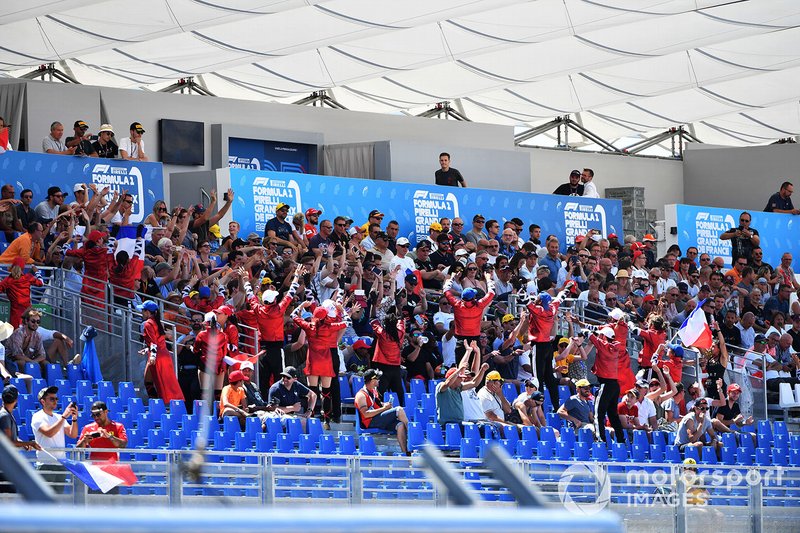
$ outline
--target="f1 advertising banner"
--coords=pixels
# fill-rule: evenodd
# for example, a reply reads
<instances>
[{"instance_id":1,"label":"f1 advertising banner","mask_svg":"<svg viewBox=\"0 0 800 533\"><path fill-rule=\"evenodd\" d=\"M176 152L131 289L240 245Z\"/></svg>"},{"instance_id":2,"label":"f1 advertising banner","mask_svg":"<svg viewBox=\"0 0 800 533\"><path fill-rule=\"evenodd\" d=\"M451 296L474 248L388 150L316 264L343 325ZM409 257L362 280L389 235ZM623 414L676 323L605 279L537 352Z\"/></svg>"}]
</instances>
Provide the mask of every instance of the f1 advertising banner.
<instances>
[{"instance_id":1,"label":"f1 advertising banner","mask_svg":"<svg viewBox=\"0 0 800 533\"><path fill-rule=\"evenodd\" d=\"M311 145L286 142L258 140L230 137L228 151L228 167L237 168L298 173L307 173L314 170L310 168L310 150L317 148Z\"/></svg>"},{"instance_id":2,"label":"f1 advertising banner","mask_svg":"<svg viewBox=\"0 0 800 533\"><path fill-rule=\"evenodd\" d=\"M676 210L678 237L678 244L683 252L689 246L697 246L699 254L708 253L712 258L718 256L723 258L726 265L730 266L732 261L732 246L730 240L721 240L720 235L732 228L739 226L739 216L743 210L676 204ZM794 223L797 219L793 215L755 211L748 211L752 217L750 227L759 231L760 245L763 250L763 261L775 267L780 264L783 253L790 252L796 258L800 253L800 240Z\"/></svg>"},{"instance_id":3,"label":"f1 advertising banner","mask_svg":"<svg viewBox=\"0 0 800 533\"><path fill-rule=\"evenodd\" d=\"M296 213L314 207L323 211L322 219L343 215L352 219L359 225L366 222L370 211L377 208L385 214L384 224L396 219L401 229L401 235L416 243L427 236L430 224L442 218L462 217L465 223L464 232L470 231L473 216L481 213L487 220L496 218L501 224L512 217L520 217L525 224L523 239L528 237L527 225L534 223L542 227L542 238L554 233L559 239L562 250L573 244L576 236L585 234L589 229L597 229L604 235L622 232L622 209L620 201L516 192L461 188L313 175L258 171L230 168L230 182L236 193L236 199L232 208L232 218L241 224L241 234L256 232L263 234L266 222L275 216L275 208L279 202L290 205L289 220Z\"/></svg>"},{"instance_id":4,"label":"f1 advertising banner","mask_svg":"<svg viewBox=\"0 0 800 533\"><path fill-rule=\"evenodd\" d=\"M31 189L33 193L33 206L46 199L48 187L57 186L69 195L65 197L65 204L72 202L74 198L73 187L77 183L94 184L100 190L109 185L109 202L114 191L127 191L133 195L133 210L130 219L131 224L141 223L152 210L154 203L158 200L164 198L162 163L132 161L86 157L9 151L0 155L0 172L5 183L15 184L17 196L24 189Z\"/></svg>"}]
</instances>

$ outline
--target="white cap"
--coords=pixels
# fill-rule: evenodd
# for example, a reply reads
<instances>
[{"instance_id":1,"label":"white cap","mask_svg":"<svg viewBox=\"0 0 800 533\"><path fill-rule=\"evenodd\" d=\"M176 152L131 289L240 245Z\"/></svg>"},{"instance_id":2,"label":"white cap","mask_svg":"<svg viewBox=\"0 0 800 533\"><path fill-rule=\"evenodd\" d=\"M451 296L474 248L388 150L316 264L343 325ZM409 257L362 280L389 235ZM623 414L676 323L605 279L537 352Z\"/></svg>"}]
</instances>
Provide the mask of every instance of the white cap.
<instances>
[{"instance_id":1,"label":"white cap","mask_svg":"<svg viewBox=\"0 0 800 533\"><path fill-rule=\"evenodd\" d=\"M609 313L609 317L615 320L619 320L623 318L625 316L624 315L623 311L618 308L613 308Z\"/></svg>"},{"instance_id":2,"label":"white cap","mask_svg":"<svg viewBox=\"0 0 800 533\"><path fill-rule=\"evenodd\" d=\"M603 327L597 332L607 337L608 338L614 338L615 334L614 330L610 327Z\"/></svg>"},{"instance_id":3,"label":"white cap","mask_svg":"<svg viewBox=\"0 0 800 533\"><path fill-rule=\"evenodd\" d=\"M266 290L262 295L262 301L265 303L270 303L268 304L274 303L279 293L277 292L279 291L270 290Z\"/></svg>"},{"instance_id":4,"label":"white cap","mask_svg":"<svg viewBox=\"0 0 800 533\"><path fill-rule=\"evenodd\" d=\"M596 242L600 242L602 240L602 236L599 234L593 234L591 237L592 240Z\"/></svg>"},{"instance_id":5,"label":"white cap","mask_svg":"<svg viewBox=\"0 0 800 533\"><path fill-rule=\"evenodd\" d=\"M338 311L337 311L335 303L333 300L327 299L320 305L327 310L328 316L332 318L336 316Z\"/></svg>"},{"instance_id":6,"label":"white cap","mask_svg":"<svg viewBox=\"0 0 800 533\"><path fill-rule=\"evenodd\" d=\"M239 370L243 370L247 368L254 370L254 366L252 362L248 361L244 361L240 363Z\"/></svg>"},{"instance_id":7,"label":"white cap","mask_svg":"<svg viewBox=\"0 0 800 533\"><path fill-rule=\"evenodd\" d=\"M467 255L469 255L469 253L467 250L463 249L458 249L460 250L455 251L455 257L459 257Z\"/></svg>"},{"instance_id":8,"label":"white cap","mask_svg":"<svg viewBox=\"0 0 800 533\"><path fill-rule=\"evenodd\" d=\"M637 279L648 279L648 273L645 271L640 269L638 270L634 270L632 274L632 278Z\"/></svg>"},{"instance_id":9,"label":"white cap","mask_svg":"<svg viewBox=\"0 0 800 533\"><path fill-rule=\"evenodd\" d=\"M410 241L406 238L405 237L401 237L397 239L396 244L397 245L401 246L410 245Z\"/></svg>"},{"instance_id":10,"label":"white cap","mask_svg":"<svg viewBox=\"0 0 800 533\"><path fill-rule=\"evenodd\" d=\"M76 183L73 188L73 192L79 192L84 191L83 184L81 183Z\"/></svg>"}]
</instances>

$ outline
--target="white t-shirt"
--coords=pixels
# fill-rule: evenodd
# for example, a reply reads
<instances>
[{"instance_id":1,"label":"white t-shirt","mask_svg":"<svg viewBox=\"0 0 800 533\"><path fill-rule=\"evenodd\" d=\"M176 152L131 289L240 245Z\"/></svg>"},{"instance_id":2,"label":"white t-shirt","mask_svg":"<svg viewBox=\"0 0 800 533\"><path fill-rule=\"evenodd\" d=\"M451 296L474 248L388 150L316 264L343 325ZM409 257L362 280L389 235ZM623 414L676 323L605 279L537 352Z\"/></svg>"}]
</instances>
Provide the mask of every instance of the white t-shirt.
<instances>
[{"instance_id":1,"label":"white t-shirt","mask_svg":"<svg viewBox=\"0 0 800 533\"><path fill-rule=\"evenodd\" d=\"M531 350L527 350L522 353L518 358L518 368L517 379L521 382L531 379L533 375L529 373L524 369L524 365L527 365L532 368L531 363Z\"/></svg>"},{"instance_id":2,"label":"white t-shirt","mask_svg":"<svg viewBox=\"0 0 800 533\"><path fill-rule=\"evenodd\" d=\"M51 437L47 437L38 430L45 425L49 426L58 422L62 415L55 412L51 415L47 415L43 410L39 410L32 415L31 426L34 432L35 442L48 451L53 448L65 448L65 435L64 430L66 423L62 424L56 433ZM41 451L36 451L37 462L44 463L58 463L47 454ZM65 458L65 452L51 452L56 458Z\"/></svg>"},{"instance_id":3,"label":"white t-shirt","mask_svg":"<svg viewBox=\"0 0 800 533\"><path fill-rule=\"evenodd\" d=\"M485 414L482 408L482 404L479 396L475 388L464 391L461 391L464 413L464 421L474 421L485 420L486 418Z\"/></svg>"},{"instance_id":4,"label":"white t-shirt","mask_svg":"<svg viewBox=\"0 0 800 533\"><path fill-rule=\"evenodd\" d=\"M136 158L140 157L139 148L137 144L133 144L129 136L120 140L118 148L120 152L124 150L130 158ZM143 138L140 143L143 152L146 153L145 144Z\"/></svg>"},{"instance_id":5,"label":"white t-shirt","mask_svg":"<svg viewBox=\"0 0 800 533\"><path fill-rule=\"evenodd\" d=\"M656 417L656 409L653 401L645 397L642 402L637 404L638 410L638 414L639 424L649 426L649 417Z\"/></svg>"},{"instance_id":6,"label":"white t-shirt","mask_svg":"<svg viewBox=\"0 0 800 533\"><path fill-rule=\"evenodd\" d=\"M457 344L457 339L454 334L449 340L443 336L441 343L441 349L443 360L444 366L448 367L452 367L456 365L455 352Z\"/></svg>"},{"instance_id":7,"label":"white t-shirt","mask_svg":"<svg viewBox=\"0 0 800 533\"><path fill-rule=\"evenodd\" d=\"M393 271L396 266L400 264L401 268L396 276L396 286L400 288L404 287L404 283L407 269L413 271L417 269L413 259L408 255L402 258L395 256L391 259L389 271Z\"/></svg>"},{"instance_id":8,"label":"white t-shirt","mask_svg":"<svg viewBox=\"0 0 800 533\"><path fill-rule=\"evenodd\" d=\"M480 400L481 408L484 413L483 419L489 418L485 414L485 413L491 411L501 420L505 420L503 411L501 401L490 392L486 386L479 391L477 396Z\"/></svg>"}]
</instances>

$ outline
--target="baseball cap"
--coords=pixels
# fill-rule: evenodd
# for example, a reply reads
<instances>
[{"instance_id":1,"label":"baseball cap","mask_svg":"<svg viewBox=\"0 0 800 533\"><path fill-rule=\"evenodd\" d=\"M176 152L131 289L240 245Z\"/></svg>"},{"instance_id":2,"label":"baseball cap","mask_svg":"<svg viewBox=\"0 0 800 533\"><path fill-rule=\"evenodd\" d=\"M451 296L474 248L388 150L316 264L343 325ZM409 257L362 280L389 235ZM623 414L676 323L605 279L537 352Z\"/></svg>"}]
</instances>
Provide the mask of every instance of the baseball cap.
<instances>
[{"instance_id":1,"label":"baseball cap","mask_svg":"<svg viewBox=\"0 0 800 533\"><path fill-rule=\"evenodd\" d=\"M757 334L754 338L754 343L766 343L767 341L767 337L762 334Z\"/></svg>"},{"instance_id":2,"label":"baseball cap","mask_svg":"<svg viewBox=\"0 0 800 533\"><path fill-rule=\"evenodd\" d=\"M235 371L231 372L228 377L229 382L232 383L243 381L245 378L244 374L243 374L240 369Z\"/></svg>"},{"instance_id":3,"label":"baseball cap","mask_svg":"<svg viewBox=\"0 0 800 533\"><path fill-rule=\"evenodd\" d=\"M279 202L276 206L275 210L278 211L285 208L288 209L290 206L287 204L283 202Z\"/></svg>"},{"instance_id":4,"label":"baseball cap","mask_svg":"<svg viewBox=\"0 0 800 533\"><path fill-rule=\"evenodd\" d=\"M361 349L369 349L371 346L371 338L367 337L363 337L358 339L353 343L352 347L354 350Z\"/></svg>"},{"instance_id":5,"label":"baseball cap","mask_svg":"<svg viewBox=\"0 0 800 533\"><path fill-rule=\"evenodd\" d=\"M430 224L429 229L435 231L442 231L443 228L441 224L437 222L434 222Z\"/></svg>"},{"instance_id":6,"label":"baseball cap","mask_svg":"<svg viewBox=\"0 0 800 533\"><path fill-rule=\"evenodd\" d=\"M38 395L38 399L41 400L45 395L50 394L57 394L59 389L55 386L49 386L44 388L43 388L39 391Z\"/></svg>"},{"instance_id":7,"label":"baseball cap","mask_svg":"<svg viewBox=\"0 0 800 533\"><path fill-rule=\"evenodd\" d=\"M536 401L544 401L544 395L539 391L535 391L530 395L530 399Z\"/></svg>"},{"instance_id":8,"label":"baseball cap","mask_svg":"<svg viewBox=\"0 0 800 533\"><path fill-rule=\"evenodd\" d=\"M580 177L581 173L579 170L575 169L571 171L570 176L570 177L577 176L575 177Z\"/></svg>"},{"instance_id":9,"label":"baseball cap","mask_svg":"<svg viewBox=\"0 0 800 533\"><path fill-rule=\"evenodd\" d=\"M759 279L758 277L757 283L761 283L765 284L769 282L768 281L766 278L762 277L760 277Z\"/></svg>"},{"instance_id":10,"label":"baseball cap","mask_svg":"<svg viewBox=\"0 0 800 533\"><path fill-rule=\"evenodd\" d=\"M503 382L504 380L498 371L495 370L488 373L486 377L486 381L498 381Z\"/></svg>"},{"instance_id":11,"label":"baseball cap","mask_svg":"<svg viewBox=\"0 0 800 533\"><path fill-rule=\"evenodd\" d=\"M104 232L102 232L98 230L93 230L88 234L87 239L89 241L97 241L101 239L106 237L108 234Z\"/></svg>"},{"instance_id":12,"label":"baseball cap","mask_svg":"<svg viewBox=\"0 0 800 533\"><path fill-rule=\"evenodd\" d=\"M615 233L611 233L608 235L608 239L617 239L618 237Z\"/></svg>"},{"instance_id":13,"label":"baseball cap","mask_svg":"<svg viewBox=\"0 0 800 533\"><path fill-rule=\"evenodd\" d=\"M669 343L667 346L673 353L676 357L681 358L683 358L685 353L684 350L683 346L679 344L674 344Z\"/></svg>"},{"instance_id":14,"label":"baseball cap","mask_svg":"<svg viewBox=\"0 0 800 533\"><path fill-rule=\"evenodd\" d=\"M397 239L396 244L398 246L410 246L410 241L405 237L399 237L401 238Z\"/></svg>"},{"instance_id":15,"label":"baseball cap","mask_svg":"<svg viewBox=\"0 0 800 533\"><path fill-rule=\"evenodd\" d=\"M467 301L473 300L477 295L477 290L473 288L467 288L462 292L461 296L462 300L466 300Z\"/></svg>"},{"instance_id":16,"label":"baseball cap","mask_svg":"<svg viewBox=\"0 0 800 533\"><path fill-rule=\"evenodd\" d=\"M727 390L728 393L735 392L739 392L740 394L742 389L741 389L740 385L739 385L735 383L728 385Z\"/></svg>"},{"instance_id":17,"label":"baseball cap","mask_svg":"<svg viewBox=\"0 0 800 533\"><path fill-rule=\"evenodd\" d=\"M235 311L230 305L223 305L214 309L214 313L224 314L228 316L234 315Z\"/></svg>"},{"instance_id":18,"label":"baseball cap","mask_svg":"<svg viewBox=\"0 0 800 533\"><path fill-rule=\"evenodd\" d=\"M270 290L266 290L262 295L262 302L270 304L276 301L278 295L278 291Z\"/></svg>"},{"instance_id":19,"label":"baseball cap","mask_svg":"<svg viewBox=\"0 0 800 533\"><path fill-rule=\"evenodd\" d=\"M583 379L578 380L575 384L576 387L590 387L590 383L587 379L583 378Z\"/></svg>"},{"instance_id":20,"label":"baseball cap","mask_svg":"<svg viewBox=\"0 0 800 533\"><path fill-rule=\"evenodd\" d=\"M569 344L570 340L567 338L565 337L559 338L558 345L565 344Z\"/></svg>"},{"instance_id":21,"label":"baseball cap","mask_svg":"<svg viewBox=\"0 0 800 533\"><path fill-rule=\"evenodd\" d=\"M642 240L644 242L648 241L652 242L656 242L656 241L655 237L651 234L645 234Z\"/></svg>"},{"instance_id":22,"label":"baseball cap","mask_svg":"<svg viewBox=\"0 0 800 533\"><path fill-rule=\"evenodd\" d=\"M83 183L76 183L73 187L73 192L80 192L84 190L83 187Z\"/></svg>"},{"instance_id":23,"label":"baseball cap","mask_svg":"<svg viewBox=\"0 0 800 533\"><path fill-rule=\"evenodd\" d=\"M630 294L633 296L643 298L645 295L643 291L639 289L635 290Z\"/></svg>"},{"instance_id":24,"label":"baseball cap","mask_svg":"<svg viewBox=\"0 0 800 533\"><path fill-rule=\"evenodd\" d=\"M609 317L614 320L620 320L620 319L624 318L624 313L621 309L617 308L613 308L609 313Z\"/></svg>"},{"instance_id":25,"label":"baseball cap","mask_svg":"<svg viewBox=\"0 0 800 533\"><path fill-rule=\"evenodd\" d=\"M504 324L512 321L516 319L515 318L512 314L506 314L502 317L501 322Z\"/></svg>"},{"instance_id":26,"label":"baseball cap","mask_svg":"<svg viewBox=\"0 0 800 533\"><path fill-rule=\"evenodd\" d=\"M655 297L651 294L648 294L644 296L643 303L649 302L651 301L655 301Z\"/></svg>"},{"instance_id":27,"label":"baseball cap","mask_svg":"<svg viewBox=\"0 0 800 533\"><path fill-rule=\"evenodd\" d=\"M194 214L198 215L202 214L206 211L206 207L201 203L200 203L193 205L194 209Z\"/></svg>"},{"instance_id":28,"label":"baseball cap","mask_svg":"<svg viewBox=\"0 0 800 533\"><path fill-rule=\"evenodd\" d=\"M405 282L410 284L411 285L416 286L418 281L416 276L413 274L407 274L404 279Z\"/></svg>"},{"instance_id":29,"label":"baseball cap","mask_svg":"<svg viewBox=\"0 0 800 533\"><path fill-rule=\"evenodd\" d=\"M244 361L239 364L239 369L242 370L247 369L254 370L254 364L250 361Z\"/></svg>"},{"instance_id":30,"label":"baseball cap","mask_svg":"<svg viewBox=\"0 0 800 533\"><path fill-rule=\"evenodd\" d=\"M109 410L105 402L100 400L96 400L91 406L90 410L92 413Z\"/></svg>"},{"instance_id":31,"label":"baseball cap","mask_svg":"<svg viewBox=\"0 0 800 533\"><path fill-rule=\"evenodd\" d=\"M449 378L451 376L457 372L458 372L458 368L454 367L453 367L449 369L448 370L445 375L445 379Z\"/></svg>"},{"instance_id":32,"label":"baseball cap","mask_svg":"<svg viewBox=\"0 0 800 533\"><path fill-rule=\"evenodd\" d=\"M382 217L385 215L379 210L376 209L369 212L368 218L377 217Z\"/></svg>"},{"instance_id":33,"label":"baseball cap","mask_svg":"<svg viewBox=\"0 0 800 533\"><path fill-rule=\"evenodd\" d=\"M473 222L475 222L479 220L485 221L485 217L484 216L480 214L477 214L473 216Z\"/></svg>"},{"instance_id":34,"label":"baseball cap","mask_svg":"<svg viewBox=\"0 0 800 533\"><path fill-rule=\"evenodd\" d=\"M598 333L601 334L610 339L615 337L615 333L613 329L610 327L604 327L600 329L599 328Z\"/></svg>"},{"instance_id":35,"label":"baseball cap","mask_svg":"<svg viewBox=\"0 0 800 533\"><path fill-rule=\"evenodd\" d=\"M145 130L140 123L136 122L135 122L131 124L129 129L137 131L139 133L145 133Z\"/></svg>"},{"instance_id":36,"label":"baseball cap","mask_svg":"<svg viewBox=\"0 0 800 533\"><path fill-rule=\"evenodd\" d=\"M204 298L209 298L211 294L211 292L210 287L206 286L201 286L198 291L199 297Z\"/></svg>"},{"instance_id":37,"label":"baseball cap","mask_svg":"<svg viewBox=\"0 0 800 533\"><path fill-rule=\"evenodd\" d=\"M287 366L281 373L280 375L288 378L293 379L297 378L298 374L297 370L295 367L291 366Z\"/></svg>"},{"instance_id":38,"label":"baseball cap","mask_svg":"<svg viewBox=\"0 0 800 533\"><path fill-rule=\"evenodd\" d=\"M68 196L69 193L67 192L62 191L59 186L52 186L47 189L47 196L58 195L56 194L61 194L64 196Z\"/></svg>"},{"instance_id":39,"label":"baseball cap","mask_svg":"<svg viewBox=\"0 0 800 533\"><path fill-rule=\"evenodd\" d=\"M371 380L376 378L380 378L383 374L380 370L374 369L370 369L366 370L363 376L364 377L364 381L365 383Z\"/></svg>"},{"instance_id":40,"label":"baseball cap","mask_svg":"<svg viewBox=\"0 0 800 533\"><path fill-rule=\"evenodd\" d=\"M81 120L76 120L73 127L75 128L88 129L88 125L85 121Z\"/></svg>"},{"instance_id":41,"label":"baseball cap","mask_svg":"<svg viewBox=\"0 0 800 533\"><path fill-rule=\"evenodd\" d=\"M141 311L146 310L152 313L158 311L158 304L153 301L148 300L137 306L137 310Z\"/></svg>"},{"instance_id":42,"label":"baseball cap","mask_svg":"<svg viewBox=\"0 0 800 533\"><path fill-rule=\"evenodd\" d=\"M314 215L321 215L323 211L318 209L312 208L308 208L305 212L306 217L307 216Z\"/></svg>"}]
</instances>

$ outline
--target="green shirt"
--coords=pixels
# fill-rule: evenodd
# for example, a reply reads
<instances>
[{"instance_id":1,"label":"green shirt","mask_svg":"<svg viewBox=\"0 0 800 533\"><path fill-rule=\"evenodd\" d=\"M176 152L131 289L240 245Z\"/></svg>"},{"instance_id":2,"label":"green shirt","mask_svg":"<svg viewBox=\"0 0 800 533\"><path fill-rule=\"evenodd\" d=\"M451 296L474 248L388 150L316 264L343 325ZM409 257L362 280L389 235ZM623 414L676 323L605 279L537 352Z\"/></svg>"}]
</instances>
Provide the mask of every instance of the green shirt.
<instances>
[{"instance_id":1,"label":"green shirt","mask_svg":"<svg viewBox=\"0 0 800 533\"><path fill-rule=\"evenodd\" d=\"M464 419L464 415L463 400L461 394L461 386L455 389L449 388L444 388L445 382L437 384L436 391L436 398L437 420L440 425L444 425L448 423L461 423Z\"/></svg>"}]
</instances>

